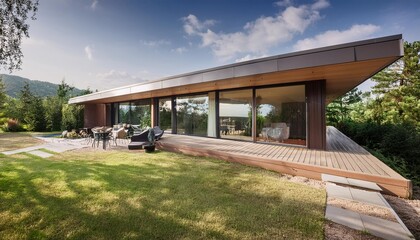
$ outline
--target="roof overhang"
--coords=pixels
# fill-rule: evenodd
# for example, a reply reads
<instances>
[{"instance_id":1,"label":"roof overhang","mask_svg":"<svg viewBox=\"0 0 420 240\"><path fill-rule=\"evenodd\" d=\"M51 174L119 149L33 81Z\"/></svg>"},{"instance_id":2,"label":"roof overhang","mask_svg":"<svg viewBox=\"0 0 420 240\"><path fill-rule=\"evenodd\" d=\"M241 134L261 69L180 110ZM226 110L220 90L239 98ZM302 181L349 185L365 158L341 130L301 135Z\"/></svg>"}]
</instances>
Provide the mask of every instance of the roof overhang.
<instances>
[{"instance_id":1,"label":"roof overhang","mask_svg":"<svg viewBox=\"0 0 420 240\"><path fill-rule=\"evenodd\" d=\"M327 103L347 92L402 57L404 53L402 35L390 36L304 51L258 59L175 76L112 89L72 98L68 102L74 104L106 103L126 101L155 97L160 97L209 91L266 85L294 83L318 80L326 80L326 93Z\"/></svg>"}]
</instances>

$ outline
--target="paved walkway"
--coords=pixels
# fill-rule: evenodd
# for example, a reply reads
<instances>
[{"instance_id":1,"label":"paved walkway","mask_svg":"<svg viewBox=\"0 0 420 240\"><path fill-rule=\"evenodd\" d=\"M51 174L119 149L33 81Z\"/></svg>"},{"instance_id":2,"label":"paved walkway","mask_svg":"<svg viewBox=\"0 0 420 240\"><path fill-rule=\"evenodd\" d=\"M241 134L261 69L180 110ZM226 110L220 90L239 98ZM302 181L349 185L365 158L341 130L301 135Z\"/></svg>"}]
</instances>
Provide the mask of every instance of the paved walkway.
<instances>
[{"instance_id":1,"label":"paved walkway","mask_svg":"<svg viewBox=\"0 0 420 240\"><path fill-rule=\"evenodd\" d=\"M323 174L322 179L326 182L327 198L337 198L374 206L387 209L393 214L397 222L387 220L362 214L357 212L334 206L327 204L326 213L326 218L336 223L361 231L366 231L375 236L380 237L384 239L395 240L415 239L396 213L385 199L380 192L382 190L377 184L370 182L346 178Z\"/></svg>"},{"instance_id":2,"label":"paved walkway","mask_svg":"<svg viewBox=\"0 0 420 240\"><path fill-rule=\"evenodd\" d=\"M85 139L67 139L47 137L36 137L39 139L43 140L44 144L39 145L20 149L2 152L2 154L11 155L21 153L27 153L38 156L43 158L47 158L53 156L53 154L40 150L41 149L45 149L52 152L59 153L71 150L85 148L91 146L84 144Z\"/></svg>"}]
</instances>

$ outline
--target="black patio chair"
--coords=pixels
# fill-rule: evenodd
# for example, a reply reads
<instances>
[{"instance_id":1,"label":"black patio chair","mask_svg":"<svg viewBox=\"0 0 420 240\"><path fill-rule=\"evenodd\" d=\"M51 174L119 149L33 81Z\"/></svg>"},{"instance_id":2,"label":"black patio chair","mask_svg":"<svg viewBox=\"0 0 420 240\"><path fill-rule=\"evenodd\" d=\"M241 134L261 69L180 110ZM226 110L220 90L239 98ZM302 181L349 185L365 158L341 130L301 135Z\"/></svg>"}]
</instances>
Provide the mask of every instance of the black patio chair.
<instances>
[{"instance_id":1,"label":"black patio chair","mask_svg":"<svg viewBox=\"0 0 420 240\"><path fill-rule=\"evenodd\" d=\"M164 132L159 126L156 126L152 129L154 129L155 136L155 140L157 141L163 136Z\"/></svg>"},{"instance_id":2,"label":"black patio chair","mask_svg":"<svg viewBox=\"0 0 420 240\"><path fill-rule=\"evenodd\" d=\"M136 134L131 137L131 141L128 146L128 149L132 150L137 149L142 149L144 144L147 144L148 142L148 130L145 130L139 134Z\"/></svg>"}]
</instances>

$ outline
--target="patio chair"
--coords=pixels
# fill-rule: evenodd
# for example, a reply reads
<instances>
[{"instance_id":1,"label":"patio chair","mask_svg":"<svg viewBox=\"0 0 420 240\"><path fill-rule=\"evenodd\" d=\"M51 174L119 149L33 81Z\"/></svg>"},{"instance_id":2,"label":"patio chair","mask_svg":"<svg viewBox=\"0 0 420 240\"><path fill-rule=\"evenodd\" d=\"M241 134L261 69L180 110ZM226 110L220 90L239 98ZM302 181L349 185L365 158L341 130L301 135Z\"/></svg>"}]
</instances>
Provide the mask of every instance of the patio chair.
<instances>
[{"instance_id":1,"label":"patio chair","mask_svg":"<svg viewBox=\"0 0 420 240\"><path fill-rule=\"evenodd\" d=\"M127 136L127 131L122 127L116 130L114 129L112 133L113 133L113 136L114 140L116 146L117 144L117 140L119 139L123 139L127 140L128 139Z\"/></svg>"},{"instance_id":2,"label":"patio chair","mask_svg":"<svg viewBox=\"0 0 420 240\"><path fill-rule=\"evenodd\" d=\"M148 135L149 131L147 130L145 130L139 134L136 134L131 137L131 141L128 146L128 149L131 150L138 149L142 149L144 144L148 143Z\"/></svg>"},{"instance_id":3,"label":"patio chair","mask_svg":"<svg viewBox=\"0 0 420 240\"><path fill-rule=\"evenodd\" d=\"M155 137L155 141L157 141L163 136L164 132L159 126L156 126L152 129L154 129Z\"/></svg>"}]
</instances>

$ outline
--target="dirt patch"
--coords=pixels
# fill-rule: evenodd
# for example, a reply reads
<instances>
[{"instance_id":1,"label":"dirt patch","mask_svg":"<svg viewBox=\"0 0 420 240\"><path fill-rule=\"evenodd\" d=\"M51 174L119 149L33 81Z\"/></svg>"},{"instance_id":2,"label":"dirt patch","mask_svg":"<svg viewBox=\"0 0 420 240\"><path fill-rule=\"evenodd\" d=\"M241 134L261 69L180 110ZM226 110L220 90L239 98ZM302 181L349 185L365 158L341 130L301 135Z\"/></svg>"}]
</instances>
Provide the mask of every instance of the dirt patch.
<instances>
[{"instance_id":1,"label":"dirt patch","mask_svg":"<svg viewBox=\"0 0 420 240\"><path fill-rule=\"evenodd\" d=\"M416 239L420 239L420 200L416 194L417 199L412 199L412 200L400 198L394 196L384 195L384 197L396 212L401 219L414 236Z\"/></svg>"},{"instance_id":2,"label":"dirt patch","mask_svg":"<svg viewBox=\"0 0 420 240\"><path fill-rule=\"evenodd\" d=\"M388 209L368 204L360 203L359 202L335 198L328 197L327 204L351 211L370 216L375 217L381 218L387 220L395 222L398 222L391 211Z\"/></svg>"},{"instance_id":3,"label":"dirt patch","mask_svg":"<svg viewBox=\"0 0 420 240\"><path fill-rule=\"evenodd\" d=\"M377 240L381 239L366 232L358 231L330 221L326 221L325 226L325 239L328 240Z\"/></svg>"}]
</instances>

